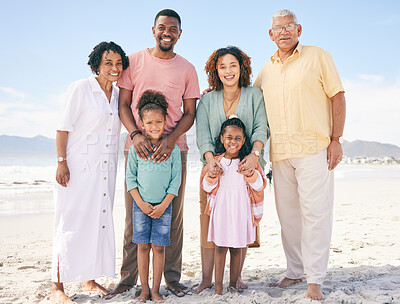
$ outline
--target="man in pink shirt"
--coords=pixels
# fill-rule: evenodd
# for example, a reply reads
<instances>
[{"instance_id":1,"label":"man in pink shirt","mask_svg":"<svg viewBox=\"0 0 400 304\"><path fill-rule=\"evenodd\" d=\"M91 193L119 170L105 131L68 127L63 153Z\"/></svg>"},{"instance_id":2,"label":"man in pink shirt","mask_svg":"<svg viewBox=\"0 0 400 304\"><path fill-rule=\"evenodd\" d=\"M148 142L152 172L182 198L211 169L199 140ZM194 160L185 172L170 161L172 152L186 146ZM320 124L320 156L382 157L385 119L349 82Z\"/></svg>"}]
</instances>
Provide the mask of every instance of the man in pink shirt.
<instances>
[{"instance_id":1,"label":"man in pink shirt","mask_svg":"<svg viewBox=\"0 0 400 304\"><path fill-rule=\"evenodd\" d=\"M122 122L128 131L128 135L125 146L125 161L127 157L129 147L133 144L138 155L143 159L152 157L154 162L160 162L168 160L176 143L181 150L182 170L182 181L178 196L172 200L171 245L165 248L165 259L164 276L167 284L166 288L178 296L182 296L190 289L180 283L182 260L183 228L183 203L185 187L187 154L188 147L185 134L193 124L195 116L196 101L200 96L197 74L194 66L185 59L174 52L174 46L182 35L180 16L173 10L166 9L161 11L156 15L154 25L152 29L156 42L155 47L139 51L129 55L130 66L122 75L117 84L120 88L119 107L119 114ZM141 128L139 115L136 106L141 94L147 90L159 91L165 95L168 103L167 122L164 137L158 146L153 149ZM121 269L121 281L109 295L108 299L131 288L137 283L138 272L137 255L137 244L132 243L132 196L125 191L126 218L124 238L123 259Z\"/></svg>"}]
</instances>

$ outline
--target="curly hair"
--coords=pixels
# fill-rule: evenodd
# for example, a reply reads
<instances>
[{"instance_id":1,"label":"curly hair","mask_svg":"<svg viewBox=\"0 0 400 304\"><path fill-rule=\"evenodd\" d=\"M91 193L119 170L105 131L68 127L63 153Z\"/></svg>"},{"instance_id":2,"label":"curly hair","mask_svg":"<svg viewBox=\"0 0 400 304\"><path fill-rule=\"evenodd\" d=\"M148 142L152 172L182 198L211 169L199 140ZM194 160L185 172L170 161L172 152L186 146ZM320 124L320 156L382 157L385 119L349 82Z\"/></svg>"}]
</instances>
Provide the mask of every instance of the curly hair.
<instances>
[{"instance_id":1,"label":"curly hair","mask_svg":"<svg viewBox=\"0 0 400 304\"><path fill-rule=\"evenodd\" d=\"M97 45L93 48L93 51L88 55L89 59L87 64L89 65L91 69L94 74L99 75L99 65L100 67L102 57L104 53L105 52L109 53L111 51L120 54L122 60L123 70L127 69L129 65L129 60L122 48L114 42L110 41L111 42L102 42Z\"/></svg>"},{"instance_id":2,"label":"curly hair","mask_svg":"<svg viewBox=\"0 0 400 304\"><path fill-rule=\"evenodd\" d=\"M228 54L235 56L239 63L240 67L240 72L239 87L246 87L250 85L250 78L252 74L251 63L251 58L241 50L234 46L227 46L227 47L219 49L213 52L206 63L205 69L208 79L209 86L211 90L220 90L224 87L219 77L217 68L220 58Z\"/></svg>"},{"instance_id":3,"label":"curly hair","mask_svg":"<svg viewBox=\"0 0 400 304\"><path fill-rule=\"evenodd\" d=\"M161 92L150 90L146 90L142 95L140 98L136 107L138 110L140 118L142 121L142 116L144 111L155 110L160 110L166 119L168 104L165 97Z\"/></svg>"},{"instance_id":4,"label":"curly hair","mask_svg":"<svg viewBox=\"0 0 400 304\"><path fill-rule=\"evenodd\" d=\"M235 117L227 120L221 125L220 133L215 139L215 151L216 155L219 155L225 152L226 152L226 150L222 142L221 141L221 137L225 132L226 127L231 126L235 126L241 129L242 129L244 138L245 138L245 141L239 152L238 157L240 161L244 159L244 157L251 153L252 147L250 140L246 135L246 129L244 124L239 118Z\"/></svg>"}]
</instances>

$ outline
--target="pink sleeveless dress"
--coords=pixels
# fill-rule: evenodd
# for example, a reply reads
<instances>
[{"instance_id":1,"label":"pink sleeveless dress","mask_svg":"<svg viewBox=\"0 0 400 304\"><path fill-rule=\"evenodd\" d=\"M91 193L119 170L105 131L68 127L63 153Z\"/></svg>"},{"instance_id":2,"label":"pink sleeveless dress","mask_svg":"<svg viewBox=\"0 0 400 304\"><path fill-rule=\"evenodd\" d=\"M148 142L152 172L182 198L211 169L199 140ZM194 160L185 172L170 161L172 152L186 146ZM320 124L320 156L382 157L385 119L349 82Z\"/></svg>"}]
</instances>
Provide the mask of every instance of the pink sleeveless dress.
<instances>
[{"instance_id":1,"label":"pink sleeveless dress","mask_svg":"<svg viewBox=\"0 0 400 304\"><path fill-rule=\"evenodd\" d=\"M224 175L220 177L219 186L216 196L214 205L211 211L208 236L208 241L213 241L217 246L224 247L243 248L255 241L255 228L253 228L250 202L246 182L243 175L237 172L240 159L230 159L222 158L220 161L224 171Z\"/></svg>"}]
</instances>

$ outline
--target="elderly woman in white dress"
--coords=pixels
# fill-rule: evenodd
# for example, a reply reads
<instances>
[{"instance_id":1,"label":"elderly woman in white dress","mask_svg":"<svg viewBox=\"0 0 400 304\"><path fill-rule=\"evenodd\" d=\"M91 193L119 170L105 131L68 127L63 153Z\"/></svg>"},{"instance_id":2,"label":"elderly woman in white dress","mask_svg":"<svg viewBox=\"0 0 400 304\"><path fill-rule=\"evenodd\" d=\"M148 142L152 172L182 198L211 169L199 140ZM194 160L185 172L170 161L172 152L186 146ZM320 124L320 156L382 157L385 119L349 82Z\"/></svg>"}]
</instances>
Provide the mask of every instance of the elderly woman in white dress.
<instances>
[{"instance_id":1,"label":"elderly woman in white dress","mask_svg":"<svg viewBox=\"0 0 400 304\"><path fill-rule=\"evenodd\" d=\"M118 88L112 83L118 80L122 73L130 64L122 48L113 42L103 42L94 47L88 62L95 76L76 81L68 89L61 104L61 115L58 123L56 140L58 163L56 174L55 205L55 222L52 267L52 288L50 300L59 303L72 302L65 293L63 283L68 282L83 281L83 290L97 290L106 294L108 290L94 281L102 275L115 277L115 243L112 211L114 200L120 130L120 122L118 114Z\"/></svg>"}]
</instances>

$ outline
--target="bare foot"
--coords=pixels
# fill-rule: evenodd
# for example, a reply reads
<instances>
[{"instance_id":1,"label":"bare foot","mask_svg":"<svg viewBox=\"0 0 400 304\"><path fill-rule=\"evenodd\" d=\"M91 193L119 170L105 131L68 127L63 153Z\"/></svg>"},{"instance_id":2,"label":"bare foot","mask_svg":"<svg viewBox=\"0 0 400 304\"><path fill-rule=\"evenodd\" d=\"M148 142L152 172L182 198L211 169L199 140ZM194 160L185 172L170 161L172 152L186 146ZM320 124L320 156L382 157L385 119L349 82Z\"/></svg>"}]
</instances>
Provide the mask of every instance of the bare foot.
<instances>
[{"instance_id":1,"label":"bare foot","mask_svg":"<svg viewBox=\"0 0 400 304\"><path fill-rule=\"evenodd\" d=\"M317 284L314 284L310 283L309 285L308 283L308 288L306 293L306 297L309 298L313 299L311 300L316 300L320 301L322 300L324 296L321 290L321 286Z\"/></svg>"},{"instance_id":2,"label":"bare foot","mask_svg":"<svg viewBox=\"0 0 400 304\"><path fill-rule=\"evenodd\" d=\"M271 287L275 287L284 288L289 286L295 284L302 282L302 279L290 279L286 277L281 280L275 283L271 283L270 285Z\"/></svg>"},{"instance_id":3,"label":"bare foot","mask_svg":"<svg viewBox=\"0 0 400 304\"><path fill-rule=\"evenodd\" d=\"M218 295L222 295L223 287L221 286L217 286L216 284L215 289L215 294Z\"/></svg>"},{"instance_id":4,"label":"bare foot","mask_svg":"<svg viewBox=\"0 0 400 304\"><path fill-rule=\"evenodd\" d=\"M131 289L133 286L120 283L112 290L112 291L103 297L106 300L108 300L114 297L119 294L123 293Z\"/></svg>"},{"instance_id":5,"label":"bare foot","mask_svg":"<svg viewBox=\"0 0 400 304\"><path fill-rule=\"evenodd\" d=\"M99 284L93 280L89 280L84 282L83 283L82 287L83 291L99 291L103 293L104 294L108 294L110 291L103 287Z\"/></svg>"},{"instance_id":6,"label":"bare foot","mask_svg":"<svg viewBox=\"0 0 400 304\"><path fill-rule=\"evenodd\" d=\"M140 301L141 302L145 303L146 301L150 299L150 290L146 288L142 288L142 290L140 294L136 299Z\"/></svg>"},{"instance_id":7,"label":"bare foot","mask_svg":"<svg viewBox=\"0 0 400 304\"><path fill-rule=\"evenodd\" d=\"M52 290L50 295L49 300L54 303L73 303L71 299L67 297L67 296L64 292L63 286L62 283L53 283L52 286Z\"/></svg>"},{"instance_id":8,"label":"bare foot","mask_svg":"<svg viewBox=\"0 0 400 304\"><path fill-rule=\"evenodd\" d=\"M158 291L151 290L151 300L157 303L164 302L165 300L159 293Z\"/></svg>"},{"instance_id":9,"label":"bare foot","mask_svg":"<svg viewBox=\"0 0 400 304\"><path fill-rule=\"evenodd\" d=\"M242 281L241 277L239 277L236 284L236 288L239 289L248 289L248 285Z\"/></svg>"},{"instance_id":10,"label":"bare foot","mask_svg":"<svg viewBox=\"0 0 400 304\"><path fill-rule=\"evenodd\" d=\"M210 282L206 282L202 281L193 291L193 293L198 294L204 290L205 289L212 288L213 286L214 285Z\"/></svg>"}]
</instances>

